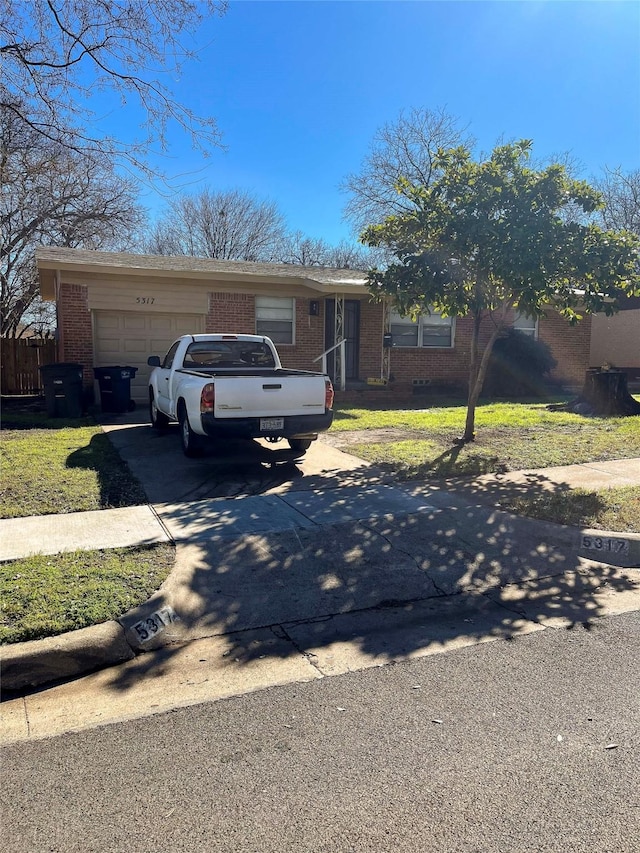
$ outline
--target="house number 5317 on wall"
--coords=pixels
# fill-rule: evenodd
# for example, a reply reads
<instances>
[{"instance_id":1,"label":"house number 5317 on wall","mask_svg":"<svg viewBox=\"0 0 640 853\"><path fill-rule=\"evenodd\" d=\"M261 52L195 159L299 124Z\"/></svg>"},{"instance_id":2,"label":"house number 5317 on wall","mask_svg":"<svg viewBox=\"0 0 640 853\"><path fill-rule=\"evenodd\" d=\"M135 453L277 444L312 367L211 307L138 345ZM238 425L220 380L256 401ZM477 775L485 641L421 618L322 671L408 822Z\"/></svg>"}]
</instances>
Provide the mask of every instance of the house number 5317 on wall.
<instances>
[{"instance_id":1,"label":"house number 5317 on wall","mask_svg":"<svg viewBox=\"0 0 640 853\"><path fill-rule=\"evenodd\" d=\"M151 296L140 296L136 297L136 304L150 305L155 303L155 297Z\"/></svg>"}]
</instances>

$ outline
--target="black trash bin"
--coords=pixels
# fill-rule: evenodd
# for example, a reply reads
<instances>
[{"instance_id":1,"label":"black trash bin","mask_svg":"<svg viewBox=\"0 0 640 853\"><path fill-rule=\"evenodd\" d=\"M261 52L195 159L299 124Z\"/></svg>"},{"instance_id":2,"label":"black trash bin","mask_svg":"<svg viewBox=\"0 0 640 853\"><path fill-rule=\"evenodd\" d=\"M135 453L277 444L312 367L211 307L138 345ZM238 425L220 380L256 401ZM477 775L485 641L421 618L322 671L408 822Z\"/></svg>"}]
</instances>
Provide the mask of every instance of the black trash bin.
<instances>
[{"instance_id":1,"label":"black trash bin","mask_svg":"<svg viewBox=\"0 0 640 853\"><path fill-rule=\"evenodd\" d=\"M111 366L94 368L94 375L99 384L101 405L102 412L121 413L135 410L135 404L131 397L130 383L137 373L137 368L129 366Z\"/></svg>"},{"instance_id":2,"label":"black trash bin","mask_svg":"<svg viewBox=\"0 0 640 853\"><path fill-rule=\"evenodd\" d=\"M80 418L83 413L83 365L75 363L55 363L39 367L44 385L46 409L48 417L73 418Z\"/></svg>"}]
</instances>

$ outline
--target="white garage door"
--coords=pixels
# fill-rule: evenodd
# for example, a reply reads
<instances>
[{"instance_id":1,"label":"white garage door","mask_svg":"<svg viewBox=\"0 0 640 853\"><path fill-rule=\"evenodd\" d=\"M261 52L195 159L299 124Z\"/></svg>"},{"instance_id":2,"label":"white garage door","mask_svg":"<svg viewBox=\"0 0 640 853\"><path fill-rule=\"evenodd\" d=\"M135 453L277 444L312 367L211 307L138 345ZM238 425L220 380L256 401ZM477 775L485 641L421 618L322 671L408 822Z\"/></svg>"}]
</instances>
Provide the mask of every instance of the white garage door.
<instances>
[{"instance_id":1,"label":"white garage door","mask_svg":"<svg viewBox=\"0 0 640 853\"><path fill-rule=\"evenodd\" d=\"M131 396L139 404L147 403L148 395L147 388L150 369L146 362L150 355L163 356L176 338L184 334L199 333L203 331L204 319L201 315L121 312L94 311L94 366L129 366L138 368L137 374L131 382Z\"/></svg>"}]
</instances>

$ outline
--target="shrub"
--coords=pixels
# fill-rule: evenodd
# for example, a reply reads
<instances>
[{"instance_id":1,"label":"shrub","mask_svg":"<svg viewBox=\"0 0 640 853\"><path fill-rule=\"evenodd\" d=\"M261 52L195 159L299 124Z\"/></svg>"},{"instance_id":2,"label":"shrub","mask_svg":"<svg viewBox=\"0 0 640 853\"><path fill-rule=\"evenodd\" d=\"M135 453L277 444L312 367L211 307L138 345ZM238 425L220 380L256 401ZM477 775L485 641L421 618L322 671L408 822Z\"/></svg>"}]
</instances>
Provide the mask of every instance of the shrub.
<instances>
[{"instance_id":1,"label":"shrub","mask_svg":"<svg viewBox=\"0 0 640 853\"><path fill-rule=\"evenodd\" d=\"M516 329L510 329L496 341L485 381L484 390L487 395L499 397L546 396L550 372L557 364L548 345L544 342L527 335Z\"/></svg>"}]
</instances>

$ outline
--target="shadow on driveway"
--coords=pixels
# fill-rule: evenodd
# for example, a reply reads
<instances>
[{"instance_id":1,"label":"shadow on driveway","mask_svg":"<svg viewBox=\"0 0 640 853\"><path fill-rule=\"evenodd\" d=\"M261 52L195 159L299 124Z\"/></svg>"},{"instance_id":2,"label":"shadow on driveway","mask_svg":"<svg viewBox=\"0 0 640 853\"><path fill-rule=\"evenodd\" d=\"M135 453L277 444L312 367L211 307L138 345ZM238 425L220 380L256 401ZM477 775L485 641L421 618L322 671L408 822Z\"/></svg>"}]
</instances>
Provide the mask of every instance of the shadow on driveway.
<instances>
[{"instance_id":1,"label":"shadow on driveway","mask_svg":"<svg viewBox=\"0 0 640 853\"><path fill-rule=\"evenodd\" d=\"M123 690L141 677L159 675L167 661L180 647L180 642L199 637L229 634L229 653L241 662L272 655L316 654L345 639L381 664L457 638L513 638L523 630L523 622L590 625L602 612L607 595L637 591L639 579L630 571L584 562L578 555L576 530L555 525L549 525L510 515L430 486L412 486L410 493L430 505L421 511L319 524L312 519L317 510L315 493L296 494L295 507L309 523L282 531L217 538L214 542L206 536L178 547L176 569L151 606L172 603L182 620L170 644L157 654L145 654L114 679L113 688ZM277 637L289 639L291 644L243 642L241 632L267 627ZM519 488L528 495L533 490L553 491L555 485L540 475L528 478ZM413 631L399 634L388 630L394 621L413 625ZM450 617L432 604L453 602ZM233 529L233 507L224 505ZM344 615L358 613L359 621Z\"/></svg>"}]
</instances>

